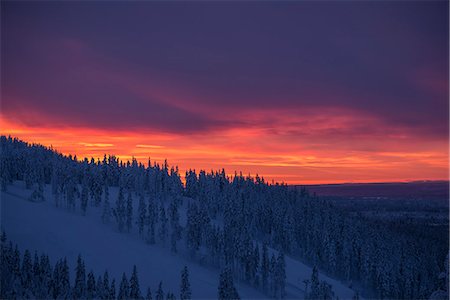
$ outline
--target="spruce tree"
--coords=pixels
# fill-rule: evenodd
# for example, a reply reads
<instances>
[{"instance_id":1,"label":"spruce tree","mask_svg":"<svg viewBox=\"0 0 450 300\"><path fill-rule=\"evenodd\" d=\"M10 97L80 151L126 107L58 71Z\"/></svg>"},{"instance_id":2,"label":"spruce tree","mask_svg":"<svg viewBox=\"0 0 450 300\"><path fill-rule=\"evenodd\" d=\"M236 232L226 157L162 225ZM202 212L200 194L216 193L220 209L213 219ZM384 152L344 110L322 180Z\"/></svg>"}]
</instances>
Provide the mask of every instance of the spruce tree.
<instances>
[{"instance_id":1,"label":"spruce tree","mask_svg":"<svg viewBox=\"0 0 450 300\"><path fill-rule=\"evenodd\" d=\"M133 299L139 299L142 297L141 294L138 277L136 265L134 265L132 275L130 279L130 298Z\"/></svg>"},{"instance_id":2,"label":"spruce tree","mask_svg":"<svg viewBox=\"0 0 450 300\"><path fill-rule=\"evenodd\" d=\"M40 287L42 283L41 282L41 271L39 257L37 253L38 252L35 252L33 264L33 278L32 291L33 295L37 295L39 292Z\"/></svg>"},{"instance_id":3,"label":"spruce tree","mask_svg":"<svg viewBox=\"0 0 450 300\"><path fill-rule=\"evenodd\" d=\"M96 284L94 275L92 271L90 271L87 277L86 296L86 297L88 300L93 299L96 297Z\"/></svg>"},{"instance_id":4,"label":"spruce tree","mask_svg":"<svg viewBox=\"0 0 450 300\"><path fill-rule=\"evenodd\" d=\"M218 293L218 299L222 300L235 299L240 299L240 298L236 289L234 286L232 274L230 270L231 269L226 268L221 272L219 280Z\"/></svg>"},{"instance_id":5,"label":"spruce tree","mask_svg":"<svg viewBox=\"0 0 450 300\"><path fill-rule=\"evenodd\" d=\"M123 193L123 189L124 188L120 187L118 197L116 202L116 206L114 212L118 226L119 231L122 232L124 231L125 227L126 216L125 201Z\"/></svg>"},{"instance_id":6,"label":"spruce tree","mask_svg":"<svg viewBox=\"0 0 450 300\"><path fill-rule=\"evenodd\" d=\"M97 278L96 283L96 289L95 287L96 294L96 298L98 299L102 299L104 298L104 294L105 292L103 284L103 280L100 274Z\"/></svg>"},{"instance_id":7,"label":"spruce tree","mask_svg":"<svg viewBox=\"0 0 450 300\"><path fill-rule=\"evenodd\" d=\"M102 217L102 222L106 224L110 222L111 213L111 209L109 199L109 189L107 184L105 184L104 191L104 199Z\"/></svg>"},{"instance_id":8,"label":"spruce tree","mask_svg":"<svg viewBox=\"0 0 450 300\"><path fill-rule=\"evenodd\" d=\"M122 278L119 289L117 297L118 300L124 300L129 298L130 297L130 293L129 284L125 273L123 273Z\"/></svg>"},{"instance_id":9,"label":"spruce tree","mask_svg":"<svg viewBox=\"0 0 450 300\"><path fill-rule=\"evenodd\" d=\"M283 252L280 251L277 258L276 272L275 276L275 280L277 293L277 297L282 298L286 297L285 296L285 287L286 281L285 260Z\"/></svg>"},{"instance_id":10,"label":"spruce tree","mask_svg":"<svg viewBox=\"0 0 450 300\"><path fill-rule=\"evenodd\" d=\"M112 279L111 284L111 286L109 290L109 299L116 299L116 288L115 279Z\"/></svg>"},{"instance_id":11,"label":"spruce tree","mask_svg":"<svg viewBox=\"0 0 450 300\"><path fill-rule=\"evenodd\" d=\"M41 257L40 262L41 276L39 293L36 296L36 298L43 299L51 297L50 291L51 293L52 272L52 267L51 267L49 259L47 255L42 254Z\"/></svg>"},{"instance_id":12,"label":"spruce tree","mask_svg":"<svg viewBox=\"0 0 450 300\"><path fill-rule=\"evenodd\" d=\"M318 276L318 271L317 266L314 266L312 272L310 282L310 292L308 296L308 299L315 299L319 298L319 294L320 282Z\"/></svg>"},{"instance_id":13,"label":"spruce tree","mask_svg":"<svg viewBox=\"0 0 450 300\"><path fill-rule=\"evenodd\" d=\"M85 180L83 180L82 186L81 199L80 197L81 203L81 208L83 215L86 215L88 201L89 193L87 182L86 178Z\"/></svg>"},{"instance_id":14,"label":"spruce tree","mask_svg":"<svg viewBox=\"0 0 450 300\"><path fill-rule=\"evenodd\" d=\"M151 289L149 286L147 289L146 298L144 299L148 300L152 300L152 296Z\"/></svg>"},{"instance_id":15,"label":"spruce tree","mask_svg":"<svg viewBox=\"0 0 450 300\"><path fill-rule=\"evenodd\" d=\"M101 299L109 299L110 295L109 275L107 269L104 273L103 280L103 294L105 296Z\"/></svg>"},{"instance_id":16,"label":"spruce tree","mask_svg":"<svg viewBox=\"0 0 450 300\"><path fill-rule=\"evenodd\" d=\"M265 242L263 245L263 251L261 265L261 277L263 290L267 292L269 288L268 283L270 267L270 264L268 254L267 244Z\"/></svg>"},{"instance_id":17,"label":"spruce tree","mask_svg":"<svg viewBox=\"0 0 450 300\"><path fill-rule=\"evenodd\" d=\"M81 255L78 255L76 270L75 281L73 291L73 295L75 299L83 298L85 294L86 284L85 266L83 261L82 260Z\"/></svg>"},{"instance_id":18,"label":"spruce tree","mask_svg":"<svg viewBox=\"0 0 450 300\"><path fill-rule=\"evenodd\" d=\"M22 263L21 274L21 284L24 291L26 291L31 290L33 282L33 274L31 256L30 252L27 250L25 250ZM27 297L27 294L23 296Z\"/></svg>"},{"instance_id":19,"label":"spruce tree","mask_svg":"<svg viewBox=\"0 0 450 300\"><path fill-rule=\"evenodd\" d=\"M165 209L163 204L161 202L160 211L160 216L159 214L160 220L160 225L158 233L159 240L164 244L166 240L167 234L167 226L168 218L167 220Z\"/></svg>"},{"instance_id":20,"label":"spruce tree","mask_svg":"<svg viewBox=\"0 0 450 300\"><path fill-rule=\"evenodd\" d=\"M66 298L70 297L71 291L70 280L68 263L66 258L65 257L60 266L60 296L64 298Z\"/></svg>"},{"instance_id":21,"label":"spruce tree","mask_svg":"<svg viewBox=\"0 0 450 300\"><path fill-rule=\"evenodd\" d=\"M164 294L162 286L162 280L159 284L155 297L156 300L164 300Z\"/></svg>"},{"instance_id":22,"label":"spruce tree","mask_svg":"<svg viewBox=\"0 0 450 300\"><path fill-rule=\"evenodd\" d=\"M259 274L258 274L260 269L259 262L260 261L259 248L258 244L256 244L254 249L253 258L253 266L254 268L253 273L254 271L253 276L254 276L253 283L255 287L259 287L260 282Z\"/></svg>"},{"instance_id":23,"label":"spruce tree","mask_svg":"<svg viewBox=\"0 0 450 300\"><path fill-rule=\"evenodd\" d=\"M177 242L181 237L181 227L179 223L179 214L177 205L175 200L172 200L172 201L169 207L170 220L171 234L171 251L174 253L178 252L177 251Z\"/></svg>"},{"instance_id":24,"label":"spruce tree","mask_svg":"<svg viewBox=\"0 0 450 300\"><path fill-rule=\"evenodd\" d=\"M144 193L141 193L139 200L138 211L138 219L137 224L138 222L138 228L140 236L142 236L144 231L144 227L146 222L146 218L147 212L144 195Z\"/></svg>"},{"instance_id":25,"label":"spruce tree","mask_svg":"<svg viewBox=\"0 0 450 300\"><path fill-rule=\"evenodd\" d=\"M54 299L57 299L61 297L61 278L60 273L61 265L61 261L57 261L56 263L53 271L51 284L52 288L51 293Z\"/></svg>"},{"instance_id":26,"label":"spruce tree","mask_svg":"<svg viewBox=\"0 0 450 300\"><path fill-rule=\"evenodd\" d=\"M148 207L147 223L148 225L147 234L147 242L150 244L155 244L155 237L156 215L157 217L155 206L152 199L150 197Z\"/></svg>"},{"instance_id":27,"label":"spruce tree","mask_svg":"<svg viewBox=\"0 0 450 300\"><path fill-rule=\"evenodd\" d=\"M187 266L185 266L182 271L181 276L180 296L180 299L183 300L191 299L191 289L189 279L189 275Z\"/></svg>"},{"instance_id":28,"label":"spruce tree","mask_svg":"<svg viewBox=\"0 0 450 300\"><path fill-rule=\"evenodd\" d=\"M127 202L126 215L126 226L127 232L130 232L132 227L132 221L133 215L132 217L133 212L132 201L132 195L130 191L128 194Z\"/></svg>"},{"instance_id":29,"label":"spruce tree","mask_svg":"<svg viewBox=\"0 0 450 300\"><path fill-rule=\"evenodd\" d=\"M277 293L276 274L277 267L275 255L273 253L270 260L269 271L269 292L271 297L275 298Z\"/></svg>"}]
</instances>

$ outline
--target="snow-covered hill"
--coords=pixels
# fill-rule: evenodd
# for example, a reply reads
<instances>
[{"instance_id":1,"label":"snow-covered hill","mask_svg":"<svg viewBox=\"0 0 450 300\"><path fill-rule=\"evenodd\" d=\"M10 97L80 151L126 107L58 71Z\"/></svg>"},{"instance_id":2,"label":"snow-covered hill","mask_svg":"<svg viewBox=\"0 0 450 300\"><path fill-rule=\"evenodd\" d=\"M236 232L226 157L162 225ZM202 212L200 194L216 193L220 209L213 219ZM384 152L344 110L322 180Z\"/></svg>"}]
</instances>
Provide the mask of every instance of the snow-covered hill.
<instances>
[{"instance_id":1,"label":"snow-covered hill","mask_svg":"<svg viewBox=\"0 0 450 300\"><path fill-rule=\"evenodd\" d=\"M137 266L142 289L148 286L154 291L162 280L164 289L179 294L180 278L181 270L185 265L189 267L193 298L216 298L219 279L219 270L193 262L181 254L176 255L160 245L148 245L138 238L137 231L129 234L119 233L113 225L106 225L101 222L100 213L100 208L89 207L86 217L76 212L69 212L61 208L56 208L53 202L49 186L45 187L46 202L32 202L28 200L32 191L25 189L24 182L16 182L8 187L8 191L1 194L1 225L8 235L8 239L18 244L20 248L47 253L53 261L66 256L73 273L78 254L82 255L88 268L92 268L95 273L101 273L107 269L112 277L118 280L123 272L130 273L133 265ZM287 298L304 298L304 286L303 281L311 276L311 268L296 260L286 256L286 286ZM341 299L347 299L353 296L355 292L340 283L325 276L319 276L331 284L336 295ZM234 282L242 298L267 298L261 292L243 283ZM117 189L111 188L111 199L116 199Z\"/></svg>"}]
</instances>

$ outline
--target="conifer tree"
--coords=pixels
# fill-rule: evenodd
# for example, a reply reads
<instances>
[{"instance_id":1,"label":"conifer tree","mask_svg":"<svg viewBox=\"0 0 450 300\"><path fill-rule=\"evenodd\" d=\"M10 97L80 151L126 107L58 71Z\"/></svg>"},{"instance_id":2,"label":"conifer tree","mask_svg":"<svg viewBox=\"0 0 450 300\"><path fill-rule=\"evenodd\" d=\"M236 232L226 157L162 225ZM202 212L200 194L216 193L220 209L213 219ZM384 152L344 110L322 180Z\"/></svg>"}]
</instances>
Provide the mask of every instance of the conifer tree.
<instances>
[{"instance_id":1,"label":"conifer tree","mask_svg":"<svg viewBox=\"0 0 450 300\"><path fill-rule=\"evenodd\" d=\"M263 245L263 251L261 265L261 277L263 290L267 292L268 290L268 282L269 276L270 264L268 254L267 244L265 242Z\"/></svg>"},{"instance_id":2,"label":"conifer tree","mask_svg":"<svg viewBox=\"0 0 450 300\"><path fill-rule=\"evenodd\" d=\"M254 250L253 257L254 275L253 283L255 287L259 287L260 282L259 273L260 268L259 264L260 258L259 252L259 248L258 244L256 244Z\"/></svg>"},{"instance_id":3,"label":"conifer tree","mask_svg":"<svg viewBox=\"0 0 450 300\"><path fill-rule=\"evenodd\" d=\"M170 218L171 236L171 251L174 253L178 252L177 251L177 242L181 237L181 227L179 223L179 215L178 208L176 204L175 200L173 200L170 205L169 210Z\"/></svg>"},{"instance_id":4,"label":"conifer tree","mask_svg":"<svg viewBox=\"0 0 450 300\"><path fill-rule=\"evenodd\" d=\"M70 280L68 263L66 258L65 257L60 266L60 292L60 296L64 298L66 298L70 297L71 291Z\"/></svg>"},{"instance_id":5,"label":"conifer tree","mask_svg":"<svg viewBox=\"0 0 450 300\"><path fill-rule=\"evenodd\" d=\"M41 283L41 271L39 257L37 253L38 252L35 252L33 264L33 278L32 291L33 295L34 295L38 294Z\"/></svg>"},{"instance_id":6,"label":"conifer tree","mask_svg":"<svg viewBox=\"0 0 450 300\"><path fill-rule=\"evenodd\" d=\"M75 281L73 291L73 295L75 299L83 298L85 294L86 284L86 279L84 262L82 260L81 255L78 255L76 270Z\"/></svg>"},{"instance_id":7,"label":"conifer tree","mask_svg":"<svg viewBox=\"0 0 450 300\"><path fill-rule=\"evenodd\" d=\"M107 269L104 273L103 278L103 298L101 299L109 299L110 295L109 275Z\"/></svg>"},{"instance_id":8,"label":"conifer tree","mask_svg":"<svg viewBox=\"0 0 450 300\"><path fill-rule=\"evenodd\" d=\"M133 299L139 299L142 297L141 294L138 277L136 265L134 265L132 275L130 279L130 298Z\"/></svg>"},{"instance_id":9,"label":"conifer tree","mask_svg":"<svg viewBox=\"0 0 450 300\"><path fill-rule=\"evenodd\" d=\"M320 294L319 295L320 282L318 276L318 271L317 266L314 266L313 268L311 277L310 282L310 292L308 296L308 299L318 299Z\"/></svg>"},{"instance_id":10,"label":"conifer tree","mask_svg":"<svg viewBox=\"0 0 450 300\"><path fill-rule=\"evenodd\" d=\"M103 284L103 280L100 274L97 278L96 283L96 289L95 287L96 294L96 298L98 299L102 299L104 296L105 291L104 288Z\"/></svg>"},{"instance_id":11,"label":"conifer tree","mask_svg":"<svg viewBox=\"0 0 450 300\"><path fill-rule=\"evenodd\" d=\"M148 300L152 300L152 296L151 289L149 286L147 289L146 298L144 299Z\"/></svg>"},{"instance_id":12,"label":"conifer tree","mask_svg":"<svg viewBox=\"0 0 450 300\"><path fill-rule=\"evenodd\" d=\"M277 293L276 297L283 298L285 297L285 285L286 277L285 264L285 260L283 252L280 251L277 258L276 272L275 277L275 281Z\"/></svg>"},{"instance_id":13,"label":"conifer tree","mask_svg":"<svg viewBox=\"0 0 450 300\"><path fill-rule=\"evenodd\" d=\"M21 284L24 291L31 289L33 282L33 274L31 256L29 251L25 250L22 263L21 274Z\"/></svg>"},{"instance_id":14,"label":"conifer tree","mask_svg":"<svg viewBox=\"0 0 450 300\"><path fill-rule=\"evenodd\" d=\"M54 267L52 277L52 285L51 283L52 288L51 293L54 299L58 299L60 297L61 293L61 278L60 273L61 265L61 261L57 261Z\"/></svg>"},{"instance_id":15,"label":"conifer tree","mask_svg":"<svg viewBox=\"0 0 450 300\"><path fill-rule=\"evenodd\" d=\"M109 299L116 299L116 288L115 279L112 279L111 284L111 286L109 290Z\"/></svg>"},{"instance_id":16,"label":"conifer tree","mask_svg":"<svg viewBox=\"0 0 450 300\"><path fill-rule=\"evenodd\" d=\"M180 299L183 300L191 299L191 289L189 279L189 275L187 266L185 266L182 271L181 276L180 296Z\"/></svg>"},{"instance_id":17,"label":"conifer tree","mask_svg":"<svg viewBox=\"0 0 450 300\"><path fill-rule=\"evenodd\" d=\"M123 189L121 186L119 189L119 194L116 202L116 206L114 212L118 226L119 231L122 232L124 231L125 227L126 216L125 201L123 193Z\"/></svg>"},{"instance_id":18,"label":"conifer tree","mask_svg":"<svg viewBox=\"0 0 450 300\"><path fill-rule=\"evenodd\" d=\"M86 297L88 300L93 299L96 297L96 284L94 275L92 271L91 270L88 274L87 279L86 293Z\"/></svg>"},{"instance_id":19,"label":"conifer tree","mask_svg":"<svg viewBox=\"0 0 450 300\"><path fill-rule=\"evenodd\" d=\"M155 226L157 213L156 212L155 206L152 199L150 197L148 207L147 224L148 222L147 238L147 242L151 244L155 244Z\"/></svg>"},{"instance_id":20,"label":"conifer tree","mask_svg":"<svg viewBox=\"0 0 450 300\"><path fill-rule=\"evenodd\" d=\"M167 220L165 209L163 204L161 204L160 209L160 213L159 218L160 216L160 225L158 233L159 240L164 244L166 240L167 234L167 226L168 218Z\"/></svg>"},{"instance_id":21,"label":"conifer tree","mask_svg":"<svg viewBox=\"0 0 450 300\"><path fill-rule=\"evenodd\" d=\"M133 212L132 201L132 195L130 191L128 194L127 202L126 215L126 226L127 232L130 232L132 227L132 221L133 215L132 217Z\"/></svg>"},{"instance_id":22,"label":"conifer tree","mask_svg":"<svg viewBox=\"0 0 450 300\"><path fill-rule=\"evenodd\" d=\"M158 300L164 300L164 294L162 286L162 280L159 284L158 288L156 292L155 299Z\"/></svg>"},{"instance_id":23,"label":"conifer tree","mask_svg":"<svg viewBox=\"0 0 450 300\"><path fill-rule=\"evenodd\" d=\"M137 220L139 233L142 237L144 231L144 227L146 222L146 218L147 212L144 195L142 192L140 195L138 209L138 222Z\"/></svg>"},{"instance_id":24,"label":"conifer tree","mask_svg":"<svg viewBox=\"0 0 450 300\"><path fill-rule=\"evenodd\" d=\"M273 253L270 260L269 271L269 292L271 296L271 297L275 298L277 293L276 276L276 272L277 268L276 259L274 254Z\"/></svg>"},{"instance_id":25,"label":"conifer tree","mask_svg":"<svg viewBox=\"0 0 450 300\"><path fill-rule=\"evenodd\" d=\"M104 199L102 217L102 221L105 225L106 224L110 222L111 213L111 209L109 199L109 189L107 184L105 184L104 191Z\"/></svg>"},{"instance_id":26,"label":"conifer tree","mask_svg":"<svg viewBox=\"0 0 450 300\"><path fill-rule=\"evenodd\" d=\"M118 300L124 300L129 298L130 297L130 293L129 284L125 273L123 273L122 278L119 289L117 297Z\"/></svg>"},{"instance_id":27,"label":"conifer tree","mask_svg":"<svg viewBox=\"0 0 450 300\"><path fill-rule=\"evenodd\" d=\"M41 255L40 264L42 265L40 266L41 272L41 278L39 282L39 291L37 295L36 296L35 294L36 298L43 299L51 297L50 292L51 292L52 270L49 259L47 255Z\"/></svg>"},{"instance_id":28,"label":"conifer tree","mask_svg":"<svg viewBox=\"0 0 450 300\"><path fill-rule=\"evenodd\" d=\"M221 272L219 281L218 292L218 299L222 300L229 299L240 299L240 298L236 289L234 286L231 270L227 268Z\"/></svg>"},{"instance_id":29,"label":"conifer tree","mask_svg":"<svg viewBox=\"0 0 450 300\"><path fill-rule=\"evenodd\" d=\"M85 180L83 180L82 186L81 199L80 197L81 203L81 208L83 215L86 215L87 206L88 202L89 192L86 178Z\"/></svg>"}]
</instances>

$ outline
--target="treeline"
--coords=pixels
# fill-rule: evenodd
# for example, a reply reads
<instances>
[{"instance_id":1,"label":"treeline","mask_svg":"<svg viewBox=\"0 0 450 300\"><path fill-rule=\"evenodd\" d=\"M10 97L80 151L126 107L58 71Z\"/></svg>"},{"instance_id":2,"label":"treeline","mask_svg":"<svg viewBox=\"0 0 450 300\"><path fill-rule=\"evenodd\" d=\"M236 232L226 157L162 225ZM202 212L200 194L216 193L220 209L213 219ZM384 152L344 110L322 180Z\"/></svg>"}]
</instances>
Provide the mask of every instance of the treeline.
<instances>
[{"instance_id":1,"label":"treeline","mask_svg":"<svg viewBox=\"0 0 450 300\"><path fill-rule=\"evenodd\" d=\"M128 232L136 224L142 239L150 243L170 244L173 252L179 251L181 239L190 256L197 260L229 270L234 277L253 285L273 297L282 298L285 294L284 254L299 257L317 266L328 274L361 286L368 297L385 298L426 298L439 287L439 275L443 269L442 262L449 249L389 229L381 224L373 224L361 216L353 216L334 206L329 202L309 195L306 190L290 187L284 184L270 184L258 175L254 178L240 174L228 178L224 170L213 172L189 170L185 176L186 186L182 185L178 168L169 168L166 162L161 166L155 163L145 166L134 160L124 163L113 156L105 157L101 161L92 159L79 161L74 157L61 155L51 149L38 145L29 145L14 138L1 137L2 154L0 169L2 189L14 180L24 180L29 188L33 189L32 200L37 201L44 198L43 188L45 184L51 184L56 205L73 210L78 202L82 212L87 213L88 202L95 206L102 206L104 222L115 222L119 231ZM179 224L180 205L189 198L185 227ZM109 189L114 186L120 189L113 208L110 202ZM139 206L136 212L132 206L132 197L139 197ZM278 254L269 255L268 248L276 249Z\"/></svg>"}]
</instances>

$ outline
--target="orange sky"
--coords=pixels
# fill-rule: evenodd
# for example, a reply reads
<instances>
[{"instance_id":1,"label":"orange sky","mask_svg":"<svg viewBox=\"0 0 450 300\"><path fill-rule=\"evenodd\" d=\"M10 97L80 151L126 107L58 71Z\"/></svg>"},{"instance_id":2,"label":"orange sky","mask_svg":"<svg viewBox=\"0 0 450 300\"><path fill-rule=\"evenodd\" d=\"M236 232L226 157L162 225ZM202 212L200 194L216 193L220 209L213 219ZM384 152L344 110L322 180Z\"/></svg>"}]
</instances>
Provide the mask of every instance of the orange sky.
<instances>
[{"instance_id":1,"label":"orange sky","mask_svg":"<svg viewBox=\"0 0 450 300\"><path fill-rule=\"evenodd\" d=\"M388 133L370 136L361 136L351 142L347 139L341 141L333 140L321 140L317 135L295 139L286 132L281 133L259 129L232 129L213 134L190 134L190 135L99 130L75 127L66 127L50 128L31 126L9 121L4 117L1 117L1 135L11 135L29 142L34 142L53 147L64 154L75 154L79 157L103 157L104 153L118 155L123 161L133 157L146 164L149 156L153 161L161 162L166 158L170 165L178 165L183 175L187 168L214 170L224 167L228 174L232 174L236 171L241 171L245 174L262 175L268 180L282 181L292 184L303 184L363 182L409 181L416 180L448 180L448 155L446 142L428 141L426 143L393 133ZM310 128L313 133L321 128Z\"/></svg>"}]
</instances>

